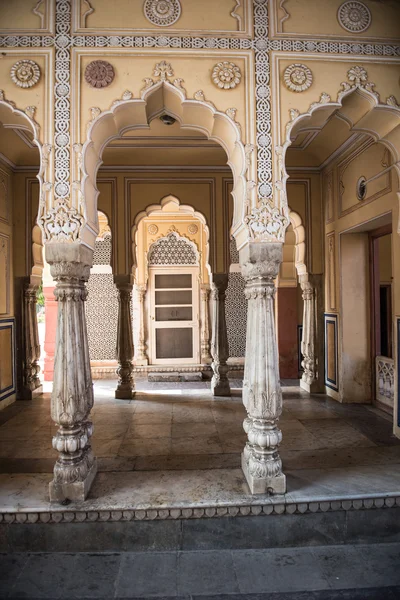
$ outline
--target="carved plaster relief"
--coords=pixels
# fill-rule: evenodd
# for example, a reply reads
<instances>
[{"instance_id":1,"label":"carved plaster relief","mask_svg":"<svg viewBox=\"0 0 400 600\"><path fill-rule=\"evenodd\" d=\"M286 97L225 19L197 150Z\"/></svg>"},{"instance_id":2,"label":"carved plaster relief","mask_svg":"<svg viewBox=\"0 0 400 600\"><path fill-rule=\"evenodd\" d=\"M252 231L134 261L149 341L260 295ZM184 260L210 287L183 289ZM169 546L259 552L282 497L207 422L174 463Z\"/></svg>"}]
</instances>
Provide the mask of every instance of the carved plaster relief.
<instances>
[{"instance_id":1,"label":"carved plaster relief","mask_svg":"<svg viewBox=\"0 0 400 600\"><path fill-rule=\"evenodd\" d=\"M8 197L8 189L9 177L7 173L1 170L0 171L0 221L7 225L11 224L10 223L9 206Z\"/></svg>"},{"instance_id":2,"label":"carved plaster relief","mask_svg":"<svg viewBox=\"0 0 400 600\"><path fill-rule=\"evenodd\" d=\"M328 305L328 310L336 310L336 264L335 257L336 259L335 240L335 231L326 236L327 259L328 287L327 299Z\"/></svg>"},{"instance_id":3,"label":"carved plaster relief","mask_svg":"<svg viewBox=\"0 0 400 600\"><path fill-rule=\"evenodd\" d=\"M325 207L325 213L326 223L330 223L334 218L334 209L333 186L333 171L328 171L324 176L324 185Z\"/></svg>"},{"instance_id":4,"label":"carved plaster relief","mask_svg":"<svg viewBox=\"0 0 400 600\"><path fill-rule=\"evenodd\" d=\"M0 314L4 315L9 314L10 308L10 279L11 275L10 272L10 239L8 235L0 233Z\"/></svg>"},{"instance_id":5,"label":"carved plaster relief","mask_svg":"<svg viewBox=\"0 0 400 600\"><path fill-rule=\"evenodd\" d=\"M179 0L146 0L143 8L145 16L149 22L155 25L165 27L170 26L177 22L181 14L181 6Z\"/></svg>"},{"instance_id":6,"label":"carved plaster relief","mask_svg":"<svg viewBox=\"0 0 400 600\"><path fill-rule=\"evenodd\" d=\"M223 61L216 64L213 69L212 74L212 81L218 88L223 89L232 89L236 87L240 83L242 75L240 70L238 66L231 62L227 61Z\"/></svg>"},{"instance_id":7,"label":"carved plaster relief","mask_svg":"<svg viewBox=\"0 0 400 600\"><path fill-rule=\"evenodd\" d=\"M371 23L371 14L367 6L361 2L355 1L349 1L343 3L338 10L337 17L338 21L342 28L351 33L361 33L368 29Z\"/></svg>"},{"instance_id":8,"label":"carved plaster relief","mask_svg":"<svg viewBox=\"0 0 400 600\"><path fill-rule=\"evenodd\" d=\"M284 81L287 88L292 91L297 92L301 92L307 90L312 84L313 80L313 76L311 71L305 64L294 63L286 68L284 72Z\"/></svg>"},{"instance_id":9,"label":"carved plaster relief","mask_svg":"<svg viewBox=\"0 0 400 600\"><path fill-rule=\"evenodd\" d=\"M111 84L114 79L115 75L114 69L112 65L106 61L102 60L97 60L89 63L86 68L84 76L86 81L91 87L98 88L102 88L107 87Z\"/></svg>"},{"instance_id":10,"label":"carved plaster relief","mask_svg":"<svg viewBox=\"0 0 400 600\"><path fill-rule=\"evenodd\" d=\"M31 60L20 60L15 63L12 67L10 73L12 81L19 87L24 88L29 88L34 86L40 79L41 74L39 65L35 62Z\"/></svg>"}]
</instances>

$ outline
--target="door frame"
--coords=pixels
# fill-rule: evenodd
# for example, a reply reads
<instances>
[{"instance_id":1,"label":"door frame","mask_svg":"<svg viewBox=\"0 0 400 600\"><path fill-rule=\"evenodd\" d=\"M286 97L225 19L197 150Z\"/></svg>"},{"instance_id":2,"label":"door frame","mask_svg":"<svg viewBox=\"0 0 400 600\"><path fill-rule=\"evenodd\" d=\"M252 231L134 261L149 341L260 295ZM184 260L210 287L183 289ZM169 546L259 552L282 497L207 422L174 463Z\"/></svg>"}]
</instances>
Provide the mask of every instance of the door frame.
<instances>
[{"instance_id":1,"label":"door frame","mask_svg":"<svg viewBox=\"0 0 400 600\"><path fill-rule=\"evenodd\" d=\"M200 266L168 265L148 266L148 273L149 277L148 282L149 303L148 320L149 344L148 348L149 364L154 365L166 366L168 365L175 366L200 365L200 359ZM155 275L164 274L190 274L192 275L192 308L193 312L191 321L178 321L164 322L163 328L175 328L178 326L185 327L192 326L193 338L193 358L161 359L156 359L156 335L155 306Z\"/></svg>"}]
</instances>

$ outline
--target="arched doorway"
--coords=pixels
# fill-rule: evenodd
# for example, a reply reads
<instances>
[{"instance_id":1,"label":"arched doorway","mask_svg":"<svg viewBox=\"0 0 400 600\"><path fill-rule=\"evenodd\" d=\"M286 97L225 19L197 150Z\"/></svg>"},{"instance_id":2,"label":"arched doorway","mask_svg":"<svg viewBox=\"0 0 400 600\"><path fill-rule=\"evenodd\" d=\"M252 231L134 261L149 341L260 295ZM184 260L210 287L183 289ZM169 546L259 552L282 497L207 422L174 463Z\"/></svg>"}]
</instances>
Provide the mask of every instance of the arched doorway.
<instances>
[{"instance_id":1,"label":"arched doorway","mask_svg":"<svg viewBox=\"0 0 400 600\"><path fill-rule=\"evenodd\" d=\"M318 310L320 319L324 318L324 387L327 394L341 402L375 403L381 387L385 396L386 409L389 394L393 415L394 431L398 433L397 421L398 403L395 399L396 371L392 357L380 355L381 339L377 345L377 325L386 327L386 343L389 339L389 329L393 334L393 349L397 346L395 321L397 292L390 293L387 282L379 279L379 252L373 252L379 245L378 238L398 228L399 217L398 208L400 141L400 110L391 97L383 104L369 82L367 73L363 67L354 67L348 72L349 80L357 73L363 76L352 79L353 85L345 84L334 103L327 94L322 94L319 102L312 104L308 112L302 115L293 109L286 130L286 140L282 148L285 161L283 177L287 184L288 201L290 205L295 182L307 179L313 187L314 204L321 202L321 229L324 234L321 238L315 225L312 237L314 263L311 267L311 295L315 293L314 278L325 272L321 292L324 298ZM396 249L400 244L399 236L393 236L388 258L394 283L399 278L399 266L396 256ZM380 287L385 286L386 301L380 299ZM385 303L385 316L380 310L380 303ZM392 354L392 348L386 348L386 354ZM392 323L390 328L388 316L389 310Z\"/></svg>"}]
</instances>

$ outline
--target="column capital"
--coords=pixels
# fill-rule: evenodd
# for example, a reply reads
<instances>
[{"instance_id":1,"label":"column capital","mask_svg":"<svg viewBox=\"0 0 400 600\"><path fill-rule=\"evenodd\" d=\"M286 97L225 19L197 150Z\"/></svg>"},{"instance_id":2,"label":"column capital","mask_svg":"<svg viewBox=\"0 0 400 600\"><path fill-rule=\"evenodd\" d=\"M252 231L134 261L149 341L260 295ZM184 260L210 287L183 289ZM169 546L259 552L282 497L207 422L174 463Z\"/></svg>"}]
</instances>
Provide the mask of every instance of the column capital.
<instances>
[{"instance_id":1,"label":"column capital","mask_svg":"<svg viewBox=\"0 0 400 600\"><path fill-rule=\"evenodd\" d=\"M72 282L75 280L88 281L93 260L93 249L76 242L72 243L58 242L50 242L45 245L45 251L46 261L49 263L51 276L57 281L68 280Z\"/></svg>"},{"instance_id":2,"label":"column capital","mask_svg":"<svg viewBox=\"0 0 400 600\"><path fill-rule=\"evenodd\" d=\"M247 282L251 280L260 278L275 279L278 275L283 256L283 243L277 242L250 242L239 251L241 271L244 278Z\"/></svg>"}]
</instances>

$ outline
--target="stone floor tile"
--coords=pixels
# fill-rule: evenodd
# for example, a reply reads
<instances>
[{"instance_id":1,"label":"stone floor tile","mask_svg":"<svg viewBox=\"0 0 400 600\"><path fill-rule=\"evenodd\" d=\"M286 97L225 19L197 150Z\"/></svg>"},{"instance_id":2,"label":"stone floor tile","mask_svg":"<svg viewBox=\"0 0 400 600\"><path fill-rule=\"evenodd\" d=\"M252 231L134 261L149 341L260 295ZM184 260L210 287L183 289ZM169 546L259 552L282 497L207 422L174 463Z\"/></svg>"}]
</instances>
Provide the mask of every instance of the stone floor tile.
<instances>
[{"instance_id":1,"label":"stone floor tile","mask_svg":"<svg viewBox=\"0 0 400 600\"><path fill-rule=\"evenodd\" d=\"M183 422L185 423L177 422L173 422L172 427L172 438L183 437L188 437L209 436L217 434L217 430L216 426L214 422L206 421L208 422Z\"/></svg>"},{"instance_id":2,"label":"stone floor tile","mask_svg":"<svg viewBox=\"0 0 400 600\"><path fill-rule=\"evenodd\" d=\"M118 598L145 596L157 597L177 596L177 553L173 552L141 553L137 553L125 553L122 557L116 590L116 594Z\"/></svg>"},{"instance_id":3,"label":"stone floor tile","mask_svg":"<svg viewBox=\"0 0 400 600\"><path fill-rule=\"evenodd\" d=\"M18 579L22 572L28 560L29 556L28 554L17 553L19 554L0 554L0 598L6 598Z\"/></svg>"},{"instance_id":4,"label":"stone floor tile","mask_svg":"<svg viewBox=\"0 0 400 600\"><path fill-rule=\"evenodd\" d=\"M171 436L171 424L169 421L165 423L142 423L132 422L126 434L126 442L130 439L153 438L166 438Z\"/></svg>"},{"instance_id":5,"label":"stone floor tile","mask_svg":"<svg viewBox=\"0 0 400 600\"><path fill-rule=\"evenodd\" d=\"M48 458L55 457L56 453L52 446L52 439L50 436L45 438L38 437L25 439L19 439L16 447L13 453L13 458L30 458L34 456L36 458Z\"/></svg>"},{"instance_id":6,"label":"stone floor tile","mask_svg":"<svg viewBox=\"0 0 400 600\"><path fill-rule=\"evenodd\" d=\"M95 456L100 457L116 457L118 453L120 447L122 443L122 438L118 439L107 439L105 440L98 437L100 436L93 436L91 443Z\"/></svg>"},{"instance_id":7,"label":"stone floor tile","mask_svg":"<svg viewBox=\"0 0 400 600\"><path fill-rule=\"evenodd\" d=\"M125 438L120 447L118 452L118 456L145 456L158 455L163 456L171 454L171 437L166 438L146 438L129 440Z\"/></svg>"},{"instance_id":8,"label":"stone floor tile","mask_svg":"<svg viewBox=\"0 0 400 600\"><path fill-rule=\"evenodd\" d=\"M115 581L118 573L120 562L120 556L113 554L78 554L53 553L51 554L32 554L25 567L12 590L10 597L43 598L58 598L63 599L109 597L113 598L115 593Z\"/></svg>"},{"instance_id":9,"label":"stone floor tile","mask_svg":"<svg viewBox=\"0 0 400 600\"><path fill-rule=\"evenodd\" d=\"M375 446L374 442L369 439L358 431L342 420L336 419L323 419L315 418L304 421L304 425L309 432L323 444L323 447L349 447L360 446L364 447L369 446Z\"/></svg>"},{"instance_id":10,"label":"stone floor tile","mask_svg":"<svg viewBox=\"0 0 400 600\"><path fill-rule=\"evenodd\" d=\"M1 429L0 432L0 457L3 458L10 457L14 457L18 446L18 444L15 439L11 440L13 439L5 440L1 439Z\"/></svg>"},{"instance_id":11,"label":"stone floor tile","mask_svg":"<svg viewBox=\"0 0 400 600\"><path fill-rule=\"evenodd\" d=\"M213 412L208 404L200 405L191 404L175 403L173 407L172 419L174 423L199 422L214 422Z\"/></svg>"},{"instance_id":12,"label":"stone floor tile","mask_svg":"<svg viewBox=\"0 0 400 600\"><path fill-rule=\"evenodd\" d=\"M368 584L376 586L400 586L400 543L377 544L365 545L357 547L364 562L364 568L368 575Z\"/></svg>"},{"instance_id":13,"label":"stone floor tile","mask_svg":"<svg viewBox=\"0 0 400 600\"><path fill-rule=\"evenodd\" d=\"M196 552L181 552L178 556L178 594L230 594L240 592L235 572L231 551L198 551Z\"/></svg>"},{"instance_id":14,"label":"stone floor tile","mask_svg":"<svg viewBox=\"0 0 400 600\"><path fill-rule=\"evenodd\" d=\"M240 590L243 593L280 592L327 589L329 587L323 574L315 563L315 558L310 548L302 548L300 553L298 548L273 549L232 551L233 559Z\"/></svg>"},{"instance_id":15,"label":"stone floor tile","mask_svg":"<svg viewBox=\"0 0 400 600\"><path fill-rule=\"evenodd\" d=\"M329 587L335 589L358 588L366 588L371 586L370 578L370 574L366 568L365 562L362 555L362 549L358 546L342 545L340 546L330 546L316 547L312 548L312 553L315 558L315 564L326 579ZM385 581L379 581L380 584L385 585Z\"/></svg>"},{"instance_id":16,"label":"stone floor tile","mask_svg":"<svg viewBox=\"0 0 400 600\"><path fill-rule=\"evenodd\" d=\"M159 412L135 412L130 421L130 425L137 424L167 424L172 422L172 411L165 412L161 411Z\"/></svg>"},{"instance_id":17,"label":"stone floor tile","mask_svg":"<svg viewBox=\"0 0 400 600\"><path fill-rule=\"evenodd\" d=\"M172 438L172 455L181 455L214 454L219 454L223 452L221 443L217 435L212 436L196 436L176 438Z\"/></svg>"},{"instance_id":18,"label":"stone floor tile","mask_svg":"<svg viewBox=\"0 0 400 600\"><path fill-rule=\"evenodd\" d=\"M100 425L95 418L94 421L94 433L97 439L104 441L105 440L119 439L121 440L127 432L129 427L129 422L126 421L118 423L113 422L108 424L104 423Z\"/></svg>"}]
</instances>

